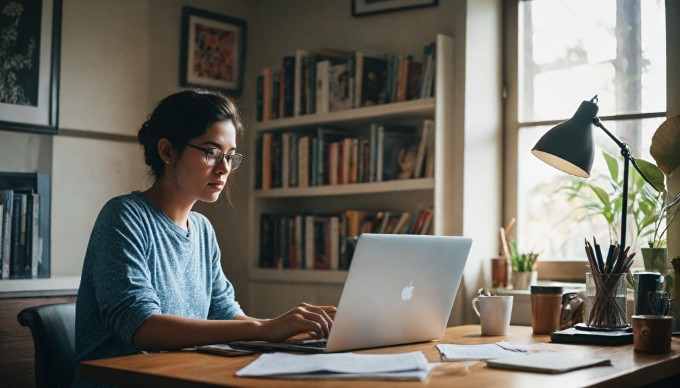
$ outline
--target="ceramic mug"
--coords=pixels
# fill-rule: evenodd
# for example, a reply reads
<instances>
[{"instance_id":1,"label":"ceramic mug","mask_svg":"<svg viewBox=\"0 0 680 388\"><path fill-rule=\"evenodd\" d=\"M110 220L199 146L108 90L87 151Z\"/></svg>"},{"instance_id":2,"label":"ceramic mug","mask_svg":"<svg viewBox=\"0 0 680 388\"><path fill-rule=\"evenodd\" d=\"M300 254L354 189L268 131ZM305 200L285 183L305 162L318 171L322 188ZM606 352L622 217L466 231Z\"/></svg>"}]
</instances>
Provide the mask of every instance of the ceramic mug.
<instances>
[{"instance_id":1,"label":"ceramic mug","mask_svg":"<svg viewBox=\"0 0 680 388\"><path fill-rule=\"evenodd\" d=\"M672 317L659 315L632 315L633 326L634 350L638 352L651 353L666 353L670 351L671 339L672 332L671 331Z\"/></svg>"},{"instance_id":2,"label":"ceramic mug","mask_svg":"<svg viewBox=\"0 0 680 388\"><path fill-rule=\"evenodd\" d=\"M482 335L491 335L496 336L503 335L507 335L509 329L513 302L513 296L477 296L472 301L472 306L480 321Z\"/></svg>"}]
</instances>

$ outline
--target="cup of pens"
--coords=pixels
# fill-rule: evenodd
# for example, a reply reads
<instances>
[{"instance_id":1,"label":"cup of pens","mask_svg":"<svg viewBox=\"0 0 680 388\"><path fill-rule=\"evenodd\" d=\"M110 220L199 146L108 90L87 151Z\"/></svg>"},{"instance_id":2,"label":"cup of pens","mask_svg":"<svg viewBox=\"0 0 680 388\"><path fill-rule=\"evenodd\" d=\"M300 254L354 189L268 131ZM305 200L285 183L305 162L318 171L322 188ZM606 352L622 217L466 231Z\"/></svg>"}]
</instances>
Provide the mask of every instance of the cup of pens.
<instances>
[{"instance_id":1,"label":"cup of pens","mask_svg":"<svg viewBox=\"0 0 680 388\"><path fill-rule=\"evenodd\" d=\"M635 253L628 255L629 247L623 249L619 245L611 244L605 257L595 237L592 244L586 240L585 245L586 254L592 271L586 274L586 293L584 323L591 328L607 330L624 328L630 326L627 319L626 300L627 293L626 286L626 274L632 264Z\"/></svg>"}]
</instances>

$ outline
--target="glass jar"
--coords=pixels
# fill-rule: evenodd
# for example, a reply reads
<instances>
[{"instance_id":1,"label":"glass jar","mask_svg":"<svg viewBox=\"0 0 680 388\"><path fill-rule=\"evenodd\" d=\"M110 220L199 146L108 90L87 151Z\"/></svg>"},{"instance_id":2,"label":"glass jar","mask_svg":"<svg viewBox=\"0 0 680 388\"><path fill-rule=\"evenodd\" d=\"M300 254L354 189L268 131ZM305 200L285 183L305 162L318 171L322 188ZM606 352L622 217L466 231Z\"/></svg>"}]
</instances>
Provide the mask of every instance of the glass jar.
<instances>
[{"instance_id":1,"label":"glass jar","mask_svg":"<svg viewBox=\"0 0 680 388\"><path fill-rule=\"evenodd\" d=\"M626 303L627 290L626 289L625 274L600 274L586 273L586 296L584 321L586 325L596 328L611 329L622 328L628 326Z\"/></svg>"}]
</instances>

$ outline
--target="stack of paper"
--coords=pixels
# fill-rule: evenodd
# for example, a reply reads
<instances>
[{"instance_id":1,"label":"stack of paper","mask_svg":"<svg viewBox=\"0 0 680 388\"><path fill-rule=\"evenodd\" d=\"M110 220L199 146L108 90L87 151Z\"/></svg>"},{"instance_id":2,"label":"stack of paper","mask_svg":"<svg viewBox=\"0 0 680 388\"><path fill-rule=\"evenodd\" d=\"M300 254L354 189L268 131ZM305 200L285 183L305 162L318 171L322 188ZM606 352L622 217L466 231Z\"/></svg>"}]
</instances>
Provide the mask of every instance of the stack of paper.
<instances>
[{"instance_id":1,"label":"stack of paper","mask_svg":"<svg viewBox=\"0 0 680 388\"><path fill-rule=\"evenodd\" d=\"M436 345L441 354L443 360L446 361L483 360L494 359L528 354L527 350L519 348L505 341L495 343L475 345L440 344Z\"/></svg>"},{"instance_id":2,"label":"stack of paper","mask_svg":"<svg viewBox=\"0 0 680 388\"><path fill-rule=\"evenodd\" d=\"M422 351L398 354L358 354L350 353L299 355L284 353L276 353L264 354L241 370L237 371L236 375L242 377L315 378L389 379L408 380L425 380L436 364L429 364Z\"/></svg>"}]
</instances>

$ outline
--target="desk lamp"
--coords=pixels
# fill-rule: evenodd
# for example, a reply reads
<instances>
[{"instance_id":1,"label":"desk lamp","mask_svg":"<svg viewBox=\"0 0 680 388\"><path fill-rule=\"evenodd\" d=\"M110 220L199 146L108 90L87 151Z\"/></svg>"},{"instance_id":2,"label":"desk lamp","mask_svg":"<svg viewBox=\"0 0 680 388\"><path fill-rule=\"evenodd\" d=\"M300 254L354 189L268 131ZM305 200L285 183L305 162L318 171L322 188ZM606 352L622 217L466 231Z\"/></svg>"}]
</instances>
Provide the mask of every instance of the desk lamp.
<instances>
[{"instance_id":1,"label":"desk lamp","mask_svg":"<svg viewBox=\"0 0 680 388\"><path fill-rule=\"evenodd\" d=\"M597 95L589 101L583 101L572 118L557 125L540 138L532 150L533 154L546 163L566 173L580 177L586 178L590 176L594 155L594 150L592 132L592 124L603 130L619 147L624 160L621 227L619 259L624 253L626 234L626 228L629 164L630 162L648 184L654 186L638 167L632 155L630 146L622 142L604 127L597 116L598 109L597 102Z\"/></svg>"}]
</instances>

